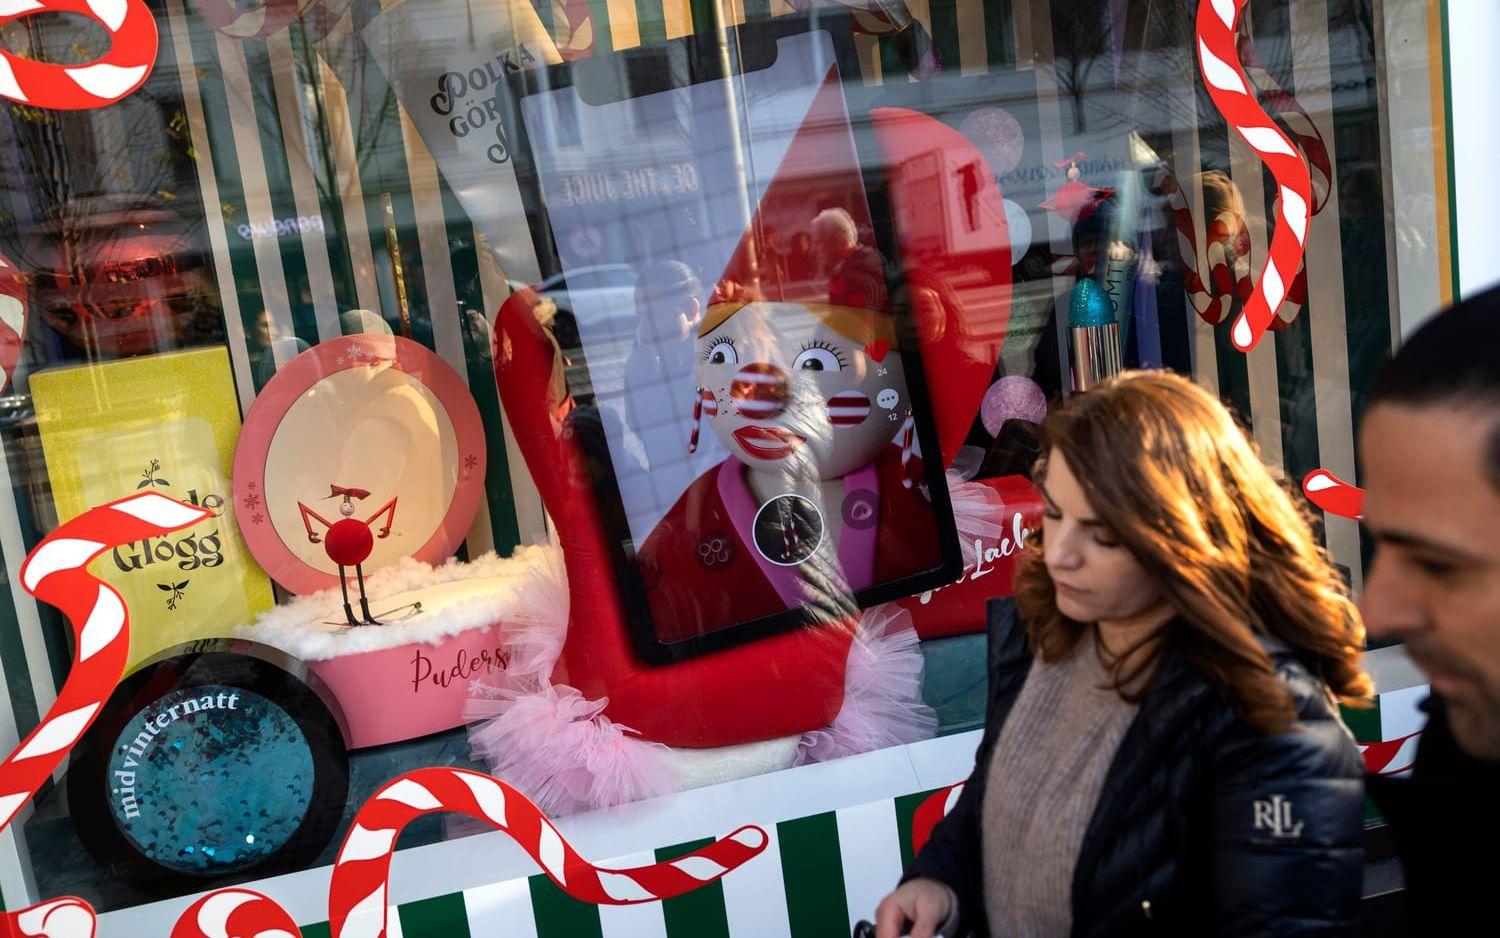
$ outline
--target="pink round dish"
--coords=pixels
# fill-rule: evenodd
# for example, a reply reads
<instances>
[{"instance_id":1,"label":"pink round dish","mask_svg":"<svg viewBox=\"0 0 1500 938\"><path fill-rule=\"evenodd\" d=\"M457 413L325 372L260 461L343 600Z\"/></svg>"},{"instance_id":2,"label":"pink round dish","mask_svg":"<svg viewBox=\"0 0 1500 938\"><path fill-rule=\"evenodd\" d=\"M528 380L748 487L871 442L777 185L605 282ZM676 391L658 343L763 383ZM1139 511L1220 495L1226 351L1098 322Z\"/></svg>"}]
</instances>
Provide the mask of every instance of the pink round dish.
<instances>
[{"instance_id":1,"label":"pink round dish","mask_svg":"<svg viewBox=\"0 0 1500 938\"><path fill-rule=\"evenodd\" d=\"M348 724L350 748L366 748L420 737L462 726L470 682L477 679L498 679L506 661L500 623L464 631L433 644L422 642L308 662L311 669L322 679L337 698Z\"/></svg>"}]
</instances>

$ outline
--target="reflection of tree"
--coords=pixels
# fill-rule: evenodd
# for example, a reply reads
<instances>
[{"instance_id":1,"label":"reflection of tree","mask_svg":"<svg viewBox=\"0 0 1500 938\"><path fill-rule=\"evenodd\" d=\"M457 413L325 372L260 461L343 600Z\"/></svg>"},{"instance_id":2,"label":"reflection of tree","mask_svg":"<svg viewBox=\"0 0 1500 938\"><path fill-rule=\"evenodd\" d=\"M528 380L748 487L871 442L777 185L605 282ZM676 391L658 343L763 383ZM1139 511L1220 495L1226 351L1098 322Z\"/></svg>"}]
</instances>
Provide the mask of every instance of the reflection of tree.
<instances>
[{"instance_id":1,"label":"reflection of tree","mask_svg":"<svg viewBox=\"0 0 1500 938\"><path fill-rule=\"evenodd\" d=\"M338 205L340 196L333 137L334 127L319 59L323 60L342 88L348 102L347 117L354 147L355 165L344 167L349 174L362 174L368 170L382 141L387 139L393 128L400 128L396 97L370 59L368 47L354 38L352 32L344 31L319 43L308 42L299 28L291 31L291 42L299 89L306 89L309 106L302 108L303 126L320 198L324 204ZM348 237L342 212L335 212L335 229L340 239ZM258 114L275 113L274 108L257 108Z\"/></svg>"},{"instance_id":2,"label":"reflection of tree","mask_svg":"<svg viewBox=\"0 0 1500 938\"><path fill-rule=\"evenodd\" d=\"M1086 130L1084 106L1085 92L1090 74L1099 60L1107 55L1109 46L1110 23L1105 0L1072 0L1059 7L1053 18L1053 48L1058 80L1063 90L1073 100L1074 132L1081 133Z\"/></svg>"},{"instance_id":3,"label":"reflection of tree","mask_svg":"<svg viewBox=\"0 0 1500 938\"><path fill-rule=\"evenodd\" d=\"M159 99L153 91L161 83L153 79L125 100L98 111L58 112L9 103L6 120L0 126L0 145L10 152L3 207L0 211L0 249L39 285L64 290L69 305L87 317L110 313L99 294L109 288L99 281L102 267L110 261L136 260L128 255L130 241L149 232L153 251L173 256L202 238L202 214L178 208L196 205L187 122L179 101ZM68 22L28 16L5 30L14 47L25 41L24 54L39 60L69 64L92 59L106 51L109 41L99 27L76 28Z\"/></svg>"}]
</instances>

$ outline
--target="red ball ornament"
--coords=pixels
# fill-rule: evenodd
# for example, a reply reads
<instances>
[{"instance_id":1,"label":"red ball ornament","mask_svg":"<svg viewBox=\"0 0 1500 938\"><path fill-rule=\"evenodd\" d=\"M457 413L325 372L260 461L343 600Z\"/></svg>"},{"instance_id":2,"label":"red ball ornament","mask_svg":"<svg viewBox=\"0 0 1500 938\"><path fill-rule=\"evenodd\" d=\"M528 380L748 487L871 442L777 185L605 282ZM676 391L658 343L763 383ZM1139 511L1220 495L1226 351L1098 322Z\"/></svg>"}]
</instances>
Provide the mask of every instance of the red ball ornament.
<instances>
[{"instance_id":1,"label":"red ball ornament","mask_svg":"<svg viewBox=\"0 0 1500 938\"><path fill-rule=\"evenodd\" d=\"M329 529L325 537L325 546L328 556L336 563L342 566L353 566L363 563L369 556L373 547L373 535L367 523L351 518L346 518L334 523Z\"/></svg>"}]
</instances>

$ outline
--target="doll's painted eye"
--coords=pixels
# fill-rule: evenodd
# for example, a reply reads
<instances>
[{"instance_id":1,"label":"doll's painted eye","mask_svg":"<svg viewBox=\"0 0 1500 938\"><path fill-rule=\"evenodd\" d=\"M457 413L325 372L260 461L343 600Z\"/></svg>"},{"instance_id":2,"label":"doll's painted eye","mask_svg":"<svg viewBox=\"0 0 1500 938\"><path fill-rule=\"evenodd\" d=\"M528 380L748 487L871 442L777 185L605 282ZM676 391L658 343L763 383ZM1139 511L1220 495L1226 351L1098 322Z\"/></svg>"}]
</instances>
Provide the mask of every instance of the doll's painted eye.
<instances>
[{"instance_id":1,"label":"doll's painted eye","mask_svg":"<svg viewBox=\"0 0 1500 938\"><path fill-rule=\"evenodd\" d=\"M820 346L810 346L802 351L794 361L794 370L805 370L835 372L841 370L841 363L839 358L833 350Z\"/></svg>"},{"instance_id":2,"label":"doll's painted eye","mask_svg":"<svg viewBox=\"0 0 1500 938\"><path fill-rule=\"evenodd\" d=\"M724 341L720 341L711 346L707 351L704 357L704 361L710 364L738 364L737 355L732 343Z\"/></svg>"}]
</instances>

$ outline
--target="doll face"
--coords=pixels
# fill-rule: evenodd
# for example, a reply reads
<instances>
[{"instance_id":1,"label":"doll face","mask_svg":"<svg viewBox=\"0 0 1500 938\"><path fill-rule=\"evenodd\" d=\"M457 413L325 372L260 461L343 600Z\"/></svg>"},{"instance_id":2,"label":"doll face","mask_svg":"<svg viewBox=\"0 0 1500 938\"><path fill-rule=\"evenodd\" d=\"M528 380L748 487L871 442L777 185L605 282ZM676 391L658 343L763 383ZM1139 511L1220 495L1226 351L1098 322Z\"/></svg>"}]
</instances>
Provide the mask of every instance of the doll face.
<instances>
[{"instance_id":1,"label":"doll face","mask_svg":"<svg viewBox=\"0 0 1500 938\"><path fill-rule=\"evenodd\" d=\"M712 395L713 402L704 401L703 418L726 447L752 470L793 474L804 478L835 479L869 463L894 438L911 410L898 353L884 344L869 346L843 336L799 304L776 302L749 303L698 342L699 362L696 369L698 384Z\"/></svg>"}]
</instances>

